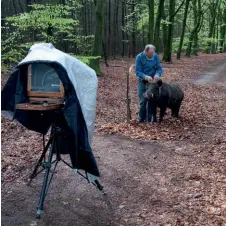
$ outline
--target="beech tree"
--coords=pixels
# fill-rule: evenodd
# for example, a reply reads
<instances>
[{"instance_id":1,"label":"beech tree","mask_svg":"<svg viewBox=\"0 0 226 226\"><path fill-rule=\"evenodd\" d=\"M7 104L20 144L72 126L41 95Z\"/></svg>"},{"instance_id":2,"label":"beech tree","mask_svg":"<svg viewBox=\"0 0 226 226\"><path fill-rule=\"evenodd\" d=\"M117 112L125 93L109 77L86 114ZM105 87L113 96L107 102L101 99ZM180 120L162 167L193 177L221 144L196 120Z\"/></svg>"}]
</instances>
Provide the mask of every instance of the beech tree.
<instances>
[{"instance_id":1,"label":"beech tree","mask_svg":"<svg viewBox=\"0 0 226 226\"><path fill-rule=\"evenodd\" d=\"M192 45L195 38L197 39L197 35L200 30L201 27L202 17L201 0L192 0L193 9L194 13L194 26L190 34L188 46L186 52L186 56L190 56L191 55ZM198 6L198 12L197 9L197 4ZM197 43L197 40L196 41Z\"/></svg>"},{"instance_id":2,"label":"beech tree","mask_svg":"<svg viewBox=\"0 0 226 226\"><path fill-rule=\"evenodd\" d=\"M181 52L184 40L185 31L186 27L187 18L188 12L189 4L191 0L186 0L184 12L183 22L182 26L182 30L181 34L180 41L177 52L177 59L179 60L181 56Z\"/></svg>"},{"instance_id":3,"label":"beech tree","mask_svg":"<svg viewBox=\"0 0 226 226\"><path fill-rule=\"evenodd\" d=\"M99 62L99 56L101 56L102 47L102 43L104 24L104 0L95 0L96 12L96 19L95 32L95 36L92 48L92 56L94 56L98 57L91 62L92 68L94 68L97 74L100 75L101 73Z\"/></svg>"}]
</instances>

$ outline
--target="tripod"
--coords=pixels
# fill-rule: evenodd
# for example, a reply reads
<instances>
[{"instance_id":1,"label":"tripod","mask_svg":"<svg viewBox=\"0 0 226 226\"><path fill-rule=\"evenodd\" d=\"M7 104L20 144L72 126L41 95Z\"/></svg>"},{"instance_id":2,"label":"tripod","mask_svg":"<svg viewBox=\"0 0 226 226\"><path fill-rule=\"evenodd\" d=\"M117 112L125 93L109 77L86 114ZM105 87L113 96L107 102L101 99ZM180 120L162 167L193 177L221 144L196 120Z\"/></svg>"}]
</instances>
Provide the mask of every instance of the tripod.
<instances>
[{"instance_id":1,"label":"tripod","mask_svg":"<svg viewBox=\"0 0 226 226\"><path fill-rule=\"evenodd\" d=\"M46 145L45 146L43 141L43 151L37 163L33 172L30 176L30 181L29 179L28 185L30 185L33 179L39 174L43 171L45 171L42 188L36 212L36 218L40 218L43 212L44 201L46 196L54 174L56 172L56 168L59 162L61 161L65 164L72 169L74 169L73 167L61 158L61 155L59 145L59 139L61 135L62 137L62 132L61 128L53 124L51 130L50 138L49 139ZM103 187L97 179L90 183L94 184L104 195L105 193ZM90 182L87 174L85 175L78 171L77 172L78 174L84 178L89 182ZM54 152L55 150L56 155L56 159L52 161ZM49 154L46 162L46 155L48 150L49 150ZM43 169L38 169L41 167ZM53 165L53 169L51 169L52 167Z\"/></svg>"}]
</instances>

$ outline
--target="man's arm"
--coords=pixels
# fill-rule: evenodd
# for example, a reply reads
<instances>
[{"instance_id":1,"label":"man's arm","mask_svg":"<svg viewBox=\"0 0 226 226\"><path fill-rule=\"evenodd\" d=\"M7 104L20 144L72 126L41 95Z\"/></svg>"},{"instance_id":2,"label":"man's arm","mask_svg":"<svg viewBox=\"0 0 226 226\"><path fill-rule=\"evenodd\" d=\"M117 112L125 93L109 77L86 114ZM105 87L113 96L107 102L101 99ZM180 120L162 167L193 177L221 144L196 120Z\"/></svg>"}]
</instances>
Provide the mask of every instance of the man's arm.
<instances>
[{"instance_id":1,"label":"man's arm","mask_svg":"<svg viewBox=\"0 0 226 226\"><path fill-rule=\"evenodd\" d=\"M144 79L145 79L146 75L142 72L142 65L139 54L136 58L136 63L135 68L136 74L139 78Z\"/></svg>"},{"instance_id":2,"label":"man's arm","mask_svg":"<svg viewBox=\"0 0 226 226\"><path fill-rule=\"evenodd\" d=\"M158 54L156 54L156 62L157 60L156 69L156 73L160 78L163 72L162 66L160 62Z\"/></svg>"}]
</instances>

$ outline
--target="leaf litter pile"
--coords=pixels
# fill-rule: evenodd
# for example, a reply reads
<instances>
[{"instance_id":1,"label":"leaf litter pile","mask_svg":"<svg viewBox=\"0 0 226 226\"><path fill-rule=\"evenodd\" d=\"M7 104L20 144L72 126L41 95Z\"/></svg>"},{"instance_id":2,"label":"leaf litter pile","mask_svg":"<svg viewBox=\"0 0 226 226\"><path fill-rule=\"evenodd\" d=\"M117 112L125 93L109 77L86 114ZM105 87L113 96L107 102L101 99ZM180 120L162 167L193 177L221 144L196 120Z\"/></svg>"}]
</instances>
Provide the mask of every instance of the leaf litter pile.
<instances>
[{"instance_id":1,"label":"leaf litter pile","mask_svg":"<svg viewBox=\"0 0 226 226\"><path fill-rule=\"evenodd\" d=\"M226 79L217 82L213 84L203 84L199 85L192 82L201 72L206 70L208 66L220 61L226 58L226 54L209 55L201 54L197 57L185 58L179 61L174 60L173 64L163 63L164 71L163 81L168 82L174 82L180 84L185 94L185 98L181 107L180 115L181 115L180 121L171 119L169 110L161 124L137 123L136 121L138 110L137 81L134 71L130 76L130 94L131 100L132 120L128 125L126 122L126 84L127 60L109 60L109 67L105 67L102 63L102 69L104 76L99 77L99 83L97 103L96 129L94 133L102 135L117 134L130 139L147 140L156 140L162 143L169 148L173 148L179 155L183 155L187 152L192 155L193 153L200 161L200 172L196 174L191 172L185 179L187 188L182 195L186 196L193 192L195 183L197 190L193 196L194 202L187 201L183 203L185 217L177 219L176 225L201 225L195 222L206 222L206 225L226 225L226 133ZM41 135L28 130L15 122L10 121L2 117L2 183L3 185L16 179L18 180L27 178L39 155L42 147L42 139ZM2 74L2 87L8 78L8 74ZM184 224L185 218L190 222L194 222L189 224ZM198 213L200 219L194 216L194 212ZM130 65L135 62L132 59ZM188 172L193 171L190 168Z\"/></svg>"}]
</instances>

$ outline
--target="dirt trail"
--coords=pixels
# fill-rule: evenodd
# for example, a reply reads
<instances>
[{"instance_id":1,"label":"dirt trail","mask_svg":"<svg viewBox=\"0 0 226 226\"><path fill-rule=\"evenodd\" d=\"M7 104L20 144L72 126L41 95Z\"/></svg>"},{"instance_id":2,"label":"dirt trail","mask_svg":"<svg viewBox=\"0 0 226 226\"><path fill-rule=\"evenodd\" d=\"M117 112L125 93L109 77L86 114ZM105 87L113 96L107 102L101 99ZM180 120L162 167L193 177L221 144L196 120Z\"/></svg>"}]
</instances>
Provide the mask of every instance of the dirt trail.
<instances>
[{"instance_id":1,"label":"dirt trail","mask_svg":"<svg viewBox=\"0 0 226 226\"><path fill-rule=\"evenodd\" d=\"M189 140L159 142L155 141L137 141L118 136L95 135L93 149L102 175L101 179L106 191L109 201L108 203L102 194L94 187L88 184L81 178L65 167L61 165L54 179L45 203L45 211L41 220L35 220L35 210L38 199L42 181L42 175L35 179L31 187L26 186L25 182L21 179L5 185L2 190L2 225L30 225L34 220L37 225L54 226L78 226L137 225L163 226L178 225L195 225L212 226L217 225L226 226L225 184L226 164L225 143L220 141L215 151L208 142L218 129L217 125L203 131L203 136L207 137L206 142ZM213 82L208 77L209 73L214 73L218 67L214 82L226 83L226 65L225 59L213 65L194 82ZM226 137L226 124L224 120L217 136ZM219 98L223 98L226 107L226 84L218 93ZM208 101L217 101L213 99Z\"/></svg>"},{"instance_id":2,"label":"dirt trail","mask_svg":"<svg viewBox=\"0 0 226 226\"><path fill-rule=\"evenodd\" d=\"M194 83L197 84L217 83L226 83L226 78L225 80L226 74L226 58L219 61L217 61L208 68L208 70L200 74L199 77L194 80Z\"/></svg>"}]
</instances>

